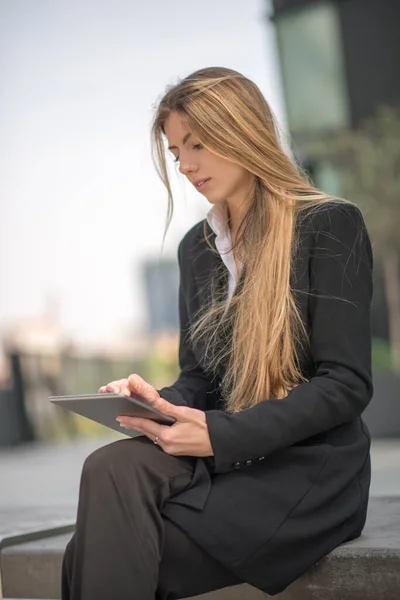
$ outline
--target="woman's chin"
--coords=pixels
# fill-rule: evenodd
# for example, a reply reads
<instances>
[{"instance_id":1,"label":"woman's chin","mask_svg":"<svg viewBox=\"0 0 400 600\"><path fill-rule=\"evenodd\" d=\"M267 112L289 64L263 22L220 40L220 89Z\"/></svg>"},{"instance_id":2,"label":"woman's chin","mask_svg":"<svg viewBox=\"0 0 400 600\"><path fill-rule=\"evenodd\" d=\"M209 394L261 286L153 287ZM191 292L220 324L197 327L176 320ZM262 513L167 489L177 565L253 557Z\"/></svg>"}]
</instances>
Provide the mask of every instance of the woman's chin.
<instances>
[{"instance_id":1,"label":"woman's chin","mask_svg":"<svg viewBox=\"0 0 400 600\"><path fill-rule=\"evenodd\" d=\"M215 197L216 196L209 195L205 195L204 193L204 196L207 200L210 203L214 205L219 203L223 201L223 199Z\"/></svg>"}]
</instances>

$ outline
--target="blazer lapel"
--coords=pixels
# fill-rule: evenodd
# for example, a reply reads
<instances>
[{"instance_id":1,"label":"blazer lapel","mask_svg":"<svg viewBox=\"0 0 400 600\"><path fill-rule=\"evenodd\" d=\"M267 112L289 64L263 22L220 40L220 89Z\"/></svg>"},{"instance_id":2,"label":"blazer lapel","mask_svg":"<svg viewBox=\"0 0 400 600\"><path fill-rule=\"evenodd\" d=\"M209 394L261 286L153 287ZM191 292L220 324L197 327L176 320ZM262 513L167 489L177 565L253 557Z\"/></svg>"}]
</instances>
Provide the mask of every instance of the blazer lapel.
<instances>
[{"instance_id":1,"label":"blazer lapel","mask_svg":"<svg viewBox=\"0 0 400 600\"><path fill-rule=\"evenodd\" d=\"M216 281L219 292L223 289L227 290L228 282L228 271L223 263L222 259L217 250L215 244L216 235L207 222L207 231L208 243L204 236L203 227L198 233L193 247L192 266L197 290L199 307L208 306L211 299L211 282L213 277L218 272L218 281ZM213 251L209 246L211 244Z\"/></svg>"}]
</instances>

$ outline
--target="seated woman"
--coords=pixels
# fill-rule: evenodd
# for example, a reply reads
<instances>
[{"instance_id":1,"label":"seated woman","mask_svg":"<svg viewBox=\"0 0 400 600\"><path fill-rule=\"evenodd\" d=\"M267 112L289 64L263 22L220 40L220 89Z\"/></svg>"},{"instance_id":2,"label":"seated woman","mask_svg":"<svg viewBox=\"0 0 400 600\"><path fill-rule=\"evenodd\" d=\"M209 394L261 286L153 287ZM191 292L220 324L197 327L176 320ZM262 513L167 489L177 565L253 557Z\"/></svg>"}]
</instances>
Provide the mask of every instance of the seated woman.
<instances>
[{"instance_id":1,"label":"seated woman","mask_svg":"<svg viewBox=\"0 0 400 600\"><path fill-rule=\"evenodd\" d=\"M370 311L372 292L372 251L362 214L351 202L318 191L282 149L271 110L256 85L241 74L226 68L208 68L195 72L167 90L157 109L152 130L159 172L169 192L168 228L173 212L165 143L180 171L212 205L205 219L191 228L179 244L180 286L180 376L172 386L157 390L136 373L99 389L139 395L159 410L177 419L171 427L145 419L120 417L122 426L140 431L144 435L108 444L87 457L83 467L75 532L67 547L63 561L62 598L76 600L167 600L189 597L246 581L269 594L277 594L338 545L360 535L366 519L370 479L369 434L360 416L372 397Z\"/></svg>"}]
</instances>

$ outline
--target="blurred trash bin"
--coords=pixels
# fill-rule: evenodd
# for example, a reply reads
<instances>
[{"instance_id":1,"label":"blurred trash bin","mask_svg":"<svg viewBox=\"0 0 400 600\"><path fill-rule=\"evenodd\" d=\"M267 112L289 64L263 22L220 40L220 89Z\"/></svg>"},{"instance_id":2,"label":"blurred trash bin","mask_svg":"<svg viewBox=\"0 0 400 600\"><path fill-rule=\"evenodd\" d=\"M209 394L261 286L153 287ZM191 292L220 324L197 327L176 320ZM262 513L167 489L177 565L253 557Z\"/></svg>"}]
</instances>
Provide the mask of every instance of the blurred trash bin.
<instances>
[{"instance_id":1,"label":"blurred trash bin","mask_svg":"<svg viewBox=\"0 0 400 600\"><path fill-rule=\"evenodd\" d=\"M23 382L22 377L20 356L15 353L7 355L10 361L12 375L13 387L0 389L0 446L5 446L34 441L35 437L34 432L27 413L25 402Z\"/></svg>"}]
</instances>

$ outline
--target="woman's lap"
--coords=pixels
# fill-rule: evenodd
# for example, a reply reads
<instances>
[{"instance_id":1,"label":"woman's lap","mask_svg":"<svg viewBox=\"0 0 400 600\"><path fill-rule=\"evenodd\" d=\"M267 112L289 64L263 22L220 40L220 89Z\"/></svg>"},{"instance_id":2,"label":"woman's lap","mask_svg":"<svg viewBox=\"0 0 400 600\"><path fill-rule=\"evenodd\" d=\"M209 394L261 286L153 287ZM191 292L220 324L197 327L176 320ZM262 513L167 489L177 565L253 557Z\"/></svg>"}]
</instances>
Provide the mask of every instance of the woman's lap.
<instances>
[{"instance_id":1,"label":"woman's lap","mask_svg":"<svg viewBox=\"0 0 400 600\"><path fill-rule=\"evenodd\" d=\"M121 440L100 448L86 459L82 473L76 532L66 550L63 574L63 598L74 599L80 595L73 590L90 589L92 594L101 592L105 597L115 589L115 578L121 583L120 598L125 597L131 589L137 587L136 594L148 595L151 587L157 588L156 600L171 600L200 594L240 582L237 577L199 547L182 529L159 512L169 497L190 485L194 462L187 457L174 457L165 453L146 438L128 440ZM105 572L105 566L111 567L106 547L113 548L115 571L108 576ZM141 540L136 546L133 536L137 534ZM159 561L153 565L155 555L159 556ZM98 501L100 496L106 511ZM132 555L131 564L126 552Z\"/></svg>"}]
</instances>

